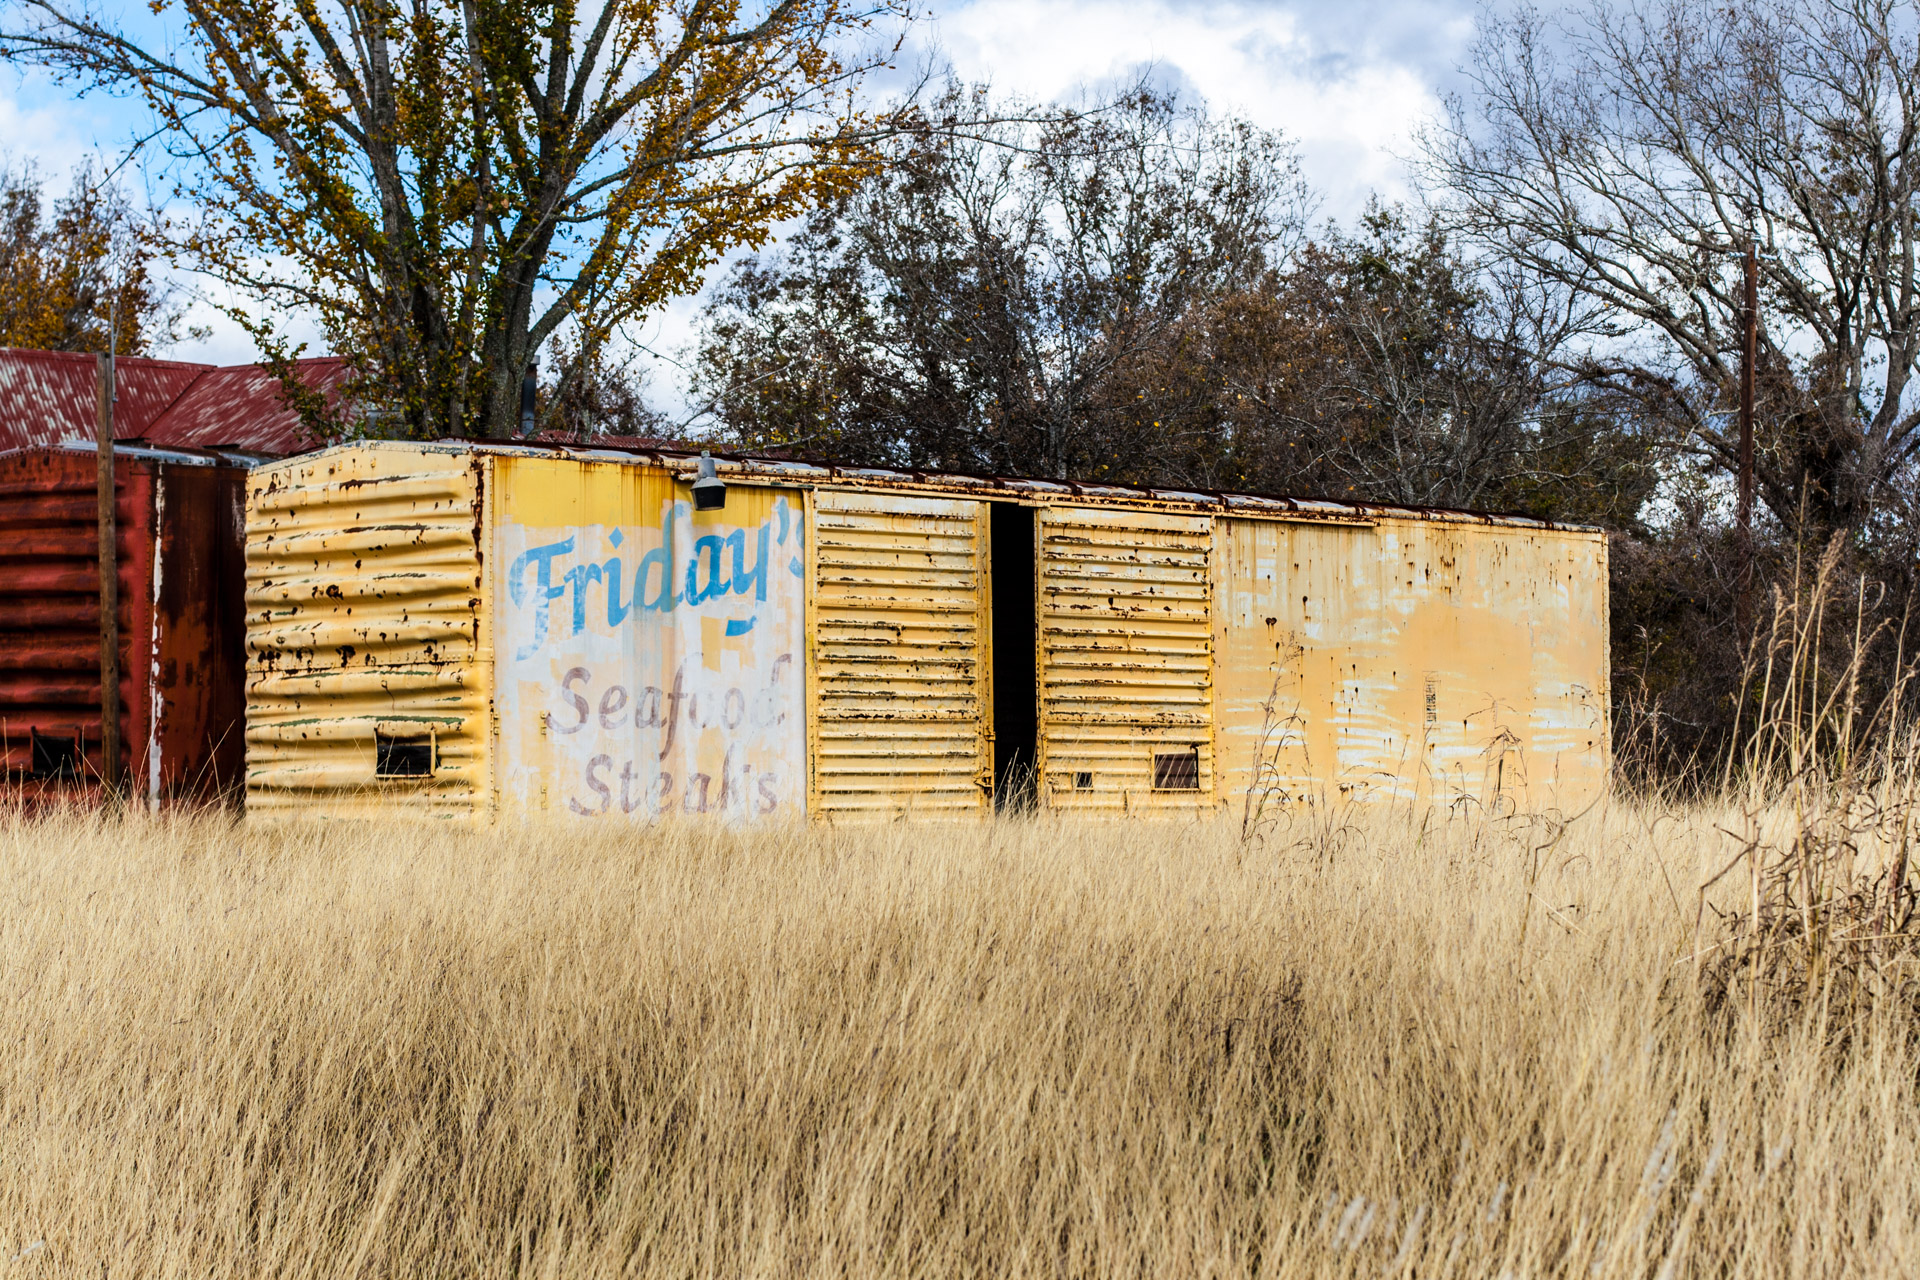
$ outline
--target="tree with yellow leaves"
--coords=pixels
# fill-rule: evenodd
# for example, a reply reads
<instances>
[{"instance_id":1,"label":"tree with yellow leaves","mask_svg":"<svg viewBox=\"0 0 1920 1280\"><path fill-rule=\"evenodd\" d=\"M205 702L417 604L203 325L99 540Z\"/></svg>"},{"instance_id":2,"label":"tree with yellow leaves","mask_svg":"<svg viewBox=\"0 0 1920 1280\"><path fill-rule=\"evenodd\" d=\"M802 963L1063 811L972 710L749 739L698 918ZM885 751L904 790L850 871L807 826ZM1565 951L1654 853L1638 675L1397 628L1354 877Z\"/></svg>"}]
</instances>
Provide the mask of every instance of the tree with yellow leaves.
<instances>
[{"instance_id":1,"label":"tree with yellow leaves","mask_svg":"<svg viewBox=\"0 0 1920 1280\"><path fill-rule=\"evenodd\" d=\"M507 436L516 426L520 382L543 343L564 332L570 366L547 371L558 388L592 361L614 328L698 287L704 271L734 246L763 244L771 226L855 184L876 162L871 143L888 125L857 107L856 86L898 46L861 47L907 19L904 0L259 0L155 0L160 20L181 19L170 39L148 39L85 0L18 0L0 31L0 57L44 65L88 88L142 94L193 215L168 227L170 251L246 299L233 309L272 360L291 357L284 318L305 312L359 375L355 403L382 434ZM354 428L339 418L314 424L337 434Z\"/></svg>"},{"instance_id":2,"label":"tree with yellow leaves","mask_svg":"<svg viewBox=\"0 0 1920 1280\"><path fill-rule=\"evenodd\" d=\"M144 354L154 345L176 338L179 318L170 291L153 278L143 222L120 191L83 169L76 177L67 196L49 201L38 175L30 169L0 172L0 346L69 351L104 351L114 347L122 354Z\"/></svg>"}]
</instances>

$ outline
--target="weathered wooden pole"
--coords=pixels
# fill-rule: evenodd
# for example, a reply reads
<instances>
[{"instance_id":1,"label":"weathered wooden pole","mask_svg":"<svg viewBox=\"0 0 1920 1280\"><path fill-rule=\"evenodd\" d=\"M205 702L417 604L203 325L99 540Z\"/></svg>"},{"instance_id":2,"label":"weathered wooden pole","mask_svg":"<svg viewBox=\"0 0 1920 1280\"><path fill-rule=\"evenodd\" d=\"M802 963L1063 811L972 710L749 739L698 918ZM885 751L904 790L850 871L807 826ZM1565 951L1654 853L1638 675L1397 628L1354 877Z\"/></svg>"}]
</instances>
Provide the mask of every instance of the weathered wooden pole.
<instances>
[{"instance_id":1,"label":"weathered wooden pole","mask_svg":"<svg viewBox=\"0 0 1920 1280\"><path fill-rule=\"evenodd\" d=\"M98 521L101 748L101 774L104 798L109 804L117 795L119 751L119 683L117 605L117 541L114 463L114 410L115 378L114 357L110 354L97 355L98 437L97 504Z\"/></svg>"}]
</instances>

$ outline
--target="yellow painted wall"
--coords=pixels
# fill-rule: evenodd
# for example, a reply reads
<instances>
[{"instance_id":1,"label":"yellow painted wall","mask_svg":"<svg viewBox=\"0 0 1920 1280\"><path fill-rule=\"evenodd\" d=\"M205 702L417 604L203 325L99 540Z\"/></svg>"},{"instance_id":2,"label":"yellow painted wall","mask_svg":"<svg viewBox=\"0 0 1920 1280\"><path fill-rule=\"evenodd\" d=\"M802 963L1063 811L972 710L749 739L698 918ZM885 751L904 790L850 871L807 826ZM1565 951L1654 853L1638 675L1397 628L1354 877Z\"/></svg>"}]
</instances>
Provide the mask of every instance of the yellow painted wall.
<instances>
[{"instance_id":1,"label":"yellow painted wall","mask_svg":"<svg viewBox=\"0 0 1920 1280\"><path fill-rule=\"evenodd\" d=\"M731 484L723 510L694 511L688 486L660 467L544 456L494 455L490 473L497 679L494 691L499 809L507 814L555 814L608 822L708 816L734 821L779 819L803 813L806 804L804 507L802 491Z\"/></svg>"},{"instance_id":2,"label":"yellow painted wall","mask_svg":"<svg viewBox=\"0 0 1920 1280\"><path fill-rule=\"evenodd\" d=\"M513 813L641 822L670 814L756 822L800 813L988 812L991 662L984 506L881 489L833 494L735 481L722 511L694 512L688 486L658 464L431 445L372 443L325 451L255 471L248 495L248 805L256 813L434 816L479 821ZM1044 804L1108 812L1186 812L1398 798L1464 811L1578 810L1603 792L1608 774L1607 549L1602 535L1443 519L1332 523L1156 513L1095 503L1043 514L1036 582ZM380 777L378 741L430 739L432 777ZM1156 756L1186 754L1199 787L1163 788ZM808 529L829 506L833 555L810 554Z\"/></svg>"},{"instance_id":3,"label":"yellow painted wall","mask_svg":"<svg viewBox=\"0 0 1920 1280\"><path fill-rule=\"evenodd\" d=\"M1605 790L1608 768L1607 548L1603 535L1438 521L1384 520L1371 527L1223 519L1216 548L1216 743L1225 786L1220 798L1240 813L1257 778L1259 797L1282 804L1334 804L1346 799L1419 798L1460 810L1579 809Z\"/></svg>"},{"instance_id":4,"label":"yellow painted wall","mask_svg":"<svg viewBox=\"0 0 1920 1280\"><path fill-rule=\"evenodd\" d=\"M254 470L249 477L247 503L247 631L246 804L252 816L373 816L398 811L414 816L466 821L484 813L491 792L488 707L491 659L481 547L481 465L465 448L386 443L331 449ZM430 777L379 779L376 739L425 742L437 760Z\"/></svg>"}]
</instances>

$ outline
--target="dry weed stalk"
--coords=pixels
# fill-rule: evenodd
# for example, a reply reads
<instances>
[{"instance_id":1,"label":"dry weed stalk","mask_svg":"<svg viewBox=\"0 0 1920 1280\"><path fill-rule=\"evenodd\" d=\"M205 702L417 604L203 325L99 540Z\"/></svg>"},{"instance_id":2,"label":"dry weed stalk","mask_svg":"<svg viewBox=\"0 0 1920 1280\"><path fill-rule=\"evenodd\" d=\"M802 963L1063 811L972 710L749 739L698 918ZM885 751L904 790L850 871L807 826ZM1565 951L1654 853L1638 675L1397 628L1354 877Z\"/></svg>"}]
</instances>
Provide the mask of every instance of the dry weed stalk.
<instances>
[{"instance_id":1,"label":"dry weed stalk","mask_svg":"<svg viewBox=\"0 0 1920 1280\"><path fill-rule=\"evenodd\" d=\"M1905 654L1905 627L1866 626L1870 582L1841 573L1842 545L1838 537L1813 566L1797 565L1790 592L1774 590L1771 622L1752 664L1742 708L1751 718L1738 752L1728 758L1723 786L1737 817L1726 829L1736 852L1699 885L1693 953L1711 1007L1744 1013L1755 1028L1772 1034L1799 1027L1837 1044L1848 1042L1862 1019L1889 1003L1920 1012L1914 965L1920 951L1909 873L1920 808L1920 721L1908 695L1916 670ZM1892 682L1872 707L1863 706L1862 680L1877 645L1895 645ZM1744 893L1717 900L1717 887L1744 874ZM1825 632L1835 620L1849 628L1835 644Z\"/></svg>"}]
</instances>

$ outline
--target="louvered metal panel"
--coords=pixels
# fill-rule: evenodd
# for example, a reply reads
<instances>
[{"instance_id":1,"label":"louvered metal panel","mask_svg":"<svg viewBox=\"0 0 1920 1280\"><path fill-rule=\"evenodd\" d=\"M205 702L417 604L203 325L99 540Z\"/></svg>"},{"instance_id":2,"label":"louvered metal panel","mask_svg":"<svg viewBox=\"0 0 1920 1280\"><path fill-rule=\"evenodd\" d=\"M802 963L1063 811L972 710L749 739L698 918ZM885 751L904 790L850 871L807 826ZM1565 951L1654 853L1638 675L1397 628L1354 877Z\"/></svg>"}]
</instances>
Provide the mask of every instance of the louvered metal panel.
<instances>
[{"instance_id":1,"label":"louvered metal panel","mask_svg":"<svg viewBox=\"0 0 1920 1280\"><path fill-rule=\"evenodd\" d=\"M814 584L809 633L814 812L829 815L983 815L991 813L990 693L987 670L986 507L976 502L820 490L812 503Z\"/></svg>"},{"instance_id":2,"label":"louvered metal panel","mask_svg":"<svg viewBox=\"0 0 1920 1280\"><path fill-rule=\"evenodd\" d=\"M1103 509L1051 507L1041 511L1039 586L1040 778L1049 807L1087 810L1200 809L1213 803L1211 582L1211 517ZM1197 774L1197 788L1156 789L1156 756L1161 757L1160 780L1186 782ZM1190 750L1197 758L1197 768L1178 758Z\"/></svg>"},{"instance_id":3,"label":"louvered metal panel","mask_svg":"<svg viewBox=\"0 0 1920 1280\"><path fill-rule=\"evenodd\" d=\"M463 451L387 446L370 450L332 451L256 471L249 485L247 529L247 805L259 814L293 811L332 816L393 811L397 795L410 814L455 818L479 817L488 793L490 650L480 634L485 592L479 548L482 461ZM433 766L427 776L381 777L378 769L380 738L430 744Z\"/></svg>"}]
</instances>

